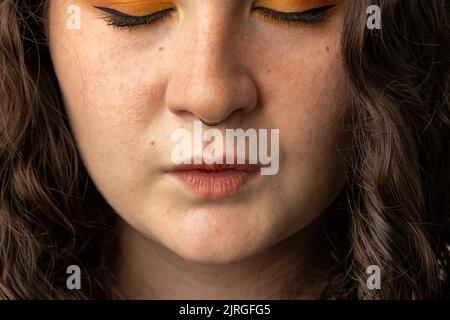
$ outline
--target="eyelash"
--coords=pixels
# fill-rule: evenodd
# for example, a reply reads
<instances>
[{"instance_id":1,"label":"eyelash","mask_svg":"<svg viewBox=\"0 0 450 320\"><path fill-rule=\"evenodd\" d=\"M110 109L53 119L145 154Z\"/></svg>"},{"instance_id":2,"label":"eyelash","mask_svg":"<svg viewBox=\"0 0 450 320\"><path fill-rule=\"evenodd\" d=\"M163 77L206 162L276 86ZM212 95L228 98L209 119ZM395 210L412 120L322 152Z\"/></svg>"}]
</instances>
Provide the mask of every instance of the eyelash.
<instances>
[{"instance_id":1,"label":"eyelash","mask_svg":"<svg viewBox=\"0 0 450 320\"><path fill-rule=\"evenodd\" d=\"M133 29L140 26L146 25L150 25L157 22L171 17L175 13L176 9L172 8L166 9L149 15L143 16L135 16L129 15L114 9L103 7L95 7L98 9L108 14L109 15L102 18L108 23L108 25L122 29L123 28Z\"/></svg>"},{"instance_id":2,"label":"eyelash","mask_svg":"<svg viewBox=\"0 0 450 320\"><path fill-rule=\"evenodd\" d=\"M270 19L271 22L280 23L278 22L291 23L297 23L310 24L317 23L326 19L330 10L337 5L329 5L311 9L301 12L288 12L290 13L281 12L264 7L257 7L252 9L264 18ZM121 29L125 28L132 29L146 25L150 25L156 22L172 17L176 10L176 8L170 8L145 16L135 16L126 14L117 10L105 7L95 7L98 9L108 14L109 15L102 18L111 26L116 27Z\"/></svg>"},{"instance_id":3,"label":"eyelash","mask_svg":"<svg viewBox=\"0 0 450 320\"><path fill-rule=\"evenodd\" d=\"M258 14L265 18L267 18L271 21L276 23L278 22L291 23L295 23L310 24L317 23L323 21L327 18L330 11L336 5L327 5L327 6L310 9L302 12L290 12L288 13L276 11L265 7L258 7L253 9L258 12Z\"/></svg>"}]
</instances>

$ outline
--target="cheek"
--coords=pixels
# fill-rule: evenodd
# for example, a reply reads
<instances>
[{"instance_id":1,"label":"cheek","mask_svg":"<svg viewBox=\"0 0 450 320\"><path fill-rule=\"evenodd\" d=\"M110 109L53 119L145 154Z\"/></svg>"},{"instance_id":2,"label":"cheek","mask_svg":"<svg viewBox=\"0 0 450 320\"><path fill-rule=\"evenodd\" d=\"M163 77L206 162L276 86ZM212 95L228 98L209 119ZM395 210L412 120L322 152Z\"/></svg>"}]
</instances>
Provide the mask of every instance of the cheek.
<instances>
[{"instance_id":1,"label":"cheek","mask_svg":"<svg viewBox=\"0 0 450 320\"><path fill-rule=\"evenodd\" d=\"M344 72L337 59L329 59L325 58L314 64L314 59L309 59L310 66L298 69L297 77L288 82L291 88L290 93L280 88L279 100L281 101L278 108L274 108L273 112L281 114L279 118L280 125L288 134L283 137L285 143L301 149L305 149L312 153L317 152L333 152L332 144L336 144L344 123L343 122L346 110L347 92L344 79Z\"/></svg>"},{"instance_id":2,"label":"cheek","mask_svg":"<svg viewBox=\"0 0 450 320\"><path fill-rule=\"evenodd\" d=\"M284 37L274 37L273 46L266 49L259 66L265 73L260 75L261 104L268 107L261 109L267 119L273 119L273 125L281 129L281 141L291 149L290 153L300 152L300 150L310 150L307 152L331 152L330 145L336 138L336 130L342 129L342 120L346 111L347 91L347 81L342 63L340 35L341 27L340 15L335 15L327 22L319 27L306 27L295 30L291 33L286 33Z\"/></svg>"},{"instance_id":3,"label":"cheek","mask_svg":"<svg viewBox=\"0 0 450 320\"><path fill-rule=\"evenodd\" d=\"M89 172L101 191L102 186L108 186L108 191L113 194L124 192L123 188L142 188L142 179L150 170L148 165L158 153L153 152L158 135L158 128L153 127L157 119L156 113L160 112L164 91L157 70L152 70L148 63L136 61L141 56L135 55L134 59L126 59L127 48L119 48L107 44L107 39L96 41L96 45L92 46L96 33L85 32L83 38L59 29L51 36L51 49L55 69L65 102L66 109L79 150ZM146 72L142 72L142 66L146 66ZM67 52L68 47L77 48Z\"/></svg>"},{"instance_id":4,"label":"cheek","mask_svg":"<svg viewBox=\"0 0 450 320\"><path fill-rule=\"evenodd\" d=\"M283 211L292 215L288 220L299 219L297 208L302 208L301 223L312 220L325 210L341 188L345 178L345 163L338 148L345 139L343 132L347 101L347 92L345 72L341 62L338 43L332 38L314 45L305 45L304 50L298 49L291 52L301 52L295 55L285 55L284 63L277 64L266 77L264 99L267 106L263 111L266 119L271 119L271 125L280 129L281 157L279 189L284 191L282 204L290 207Z\"/></svg>"},{"instance_id":5,"label":"cheek","mask_svg":"<svg viewBox=\"0 0 450 320\"><path fill-rule=\"evenodd\" d=\"M292 48L285 52L297 52L297 54L284 54L283 63L274 64L273 70L264 78L263 93L264 104L268 106L263 110L266 119L272 119L273 125L280 129L280 139L283 145L287 148L286 153L289 157L308 160L307 157L318 157L328 155L335 155L336 147L343 128L348 96L347 83L341 57L339 44L335 37L329 37L309 44L305 41L303 50L299 48Z\"/></svg>"}]
</instances>

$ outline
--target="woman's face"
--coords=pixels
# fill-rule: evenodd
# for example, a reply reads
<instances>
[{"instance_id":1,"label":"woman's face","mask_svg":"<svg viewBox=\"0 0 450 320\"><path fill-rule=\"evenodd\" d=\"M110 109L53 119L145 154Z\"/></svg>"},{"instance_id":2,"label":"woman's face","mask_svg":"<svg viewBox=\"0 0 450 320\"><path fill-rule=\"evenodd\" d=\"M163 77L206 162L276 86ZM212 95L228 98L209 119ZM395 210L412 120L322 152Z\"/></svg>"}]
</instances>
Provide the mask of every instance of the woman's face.
<instances>
[{"instance_id":1,"label":"woman's face","mask_svg":"<svg viewBox=\"0 0 450 320\"><path fill-rule=\"evenodd\" d=\"M105 199L126 222L143 234L189 260L206 263L231 263L267 249L299 231L324 212L336 196L343 184L345 168L337 150L345 110L346 86L340 52L341 5L331 9L328 15L315 12L305 15L315 22L288 23L264 15L266 9L282 12L302 11L338 3L330 0L122 0L57 0L52 0L49 7L49 34L51 53L75 139L88 172ZM194 121L199 119L214 122L224 120L216 129L280 129L279 170L276 175L255 175L231 195L213 197L199 194L169 171L175 166L170 155L176 143L171 139L172 133L181 128L193 131ZM124 28L110 25L142 21L138 18L113 18L110 8L132 16L145 16L166 9L159 20L133 28ZM68 27L77 18L73 3L80 9L80 28Z\"/></svg>"}]
</instances>

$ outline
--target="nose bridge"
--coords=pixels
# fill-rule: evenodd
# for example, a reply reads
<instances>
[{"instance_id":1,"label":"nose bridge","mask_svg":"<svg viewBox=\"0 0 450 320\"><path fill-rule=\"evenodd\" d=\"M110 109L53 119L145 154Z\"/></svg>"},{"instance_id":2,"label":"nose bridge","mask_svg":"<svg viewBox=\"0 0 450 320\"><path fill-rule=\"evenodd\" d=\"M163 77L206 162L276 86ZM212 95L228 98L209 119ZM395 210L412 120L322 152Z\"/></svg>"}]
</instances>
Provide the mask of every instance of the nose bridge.
<instances>
[{"instance_id":1,"label":"nose bridge","mask_svg":"<svg viewBox=\"0 0 450 320\"><path fill-rule=\"evenodd\" d=\"M178 47L167 89L167 102L169 110L175 113L187 112L208 122L214 123L222 121L239 109L248 110L254 107L256 90L249 74L242 66L239 51L238 26L232 24L230 18L224 13L211 13L202 12L188 22L182 32L183 36L179 35L178 39L183 39L178 43Z\"/></svg>"},{"instance_id":2,"label":"nose bridge","mask_svg":"<svg viewBox=\"0 0 450 320\"><path fill-rule=\"evenodd\" d=\"M190 81L189 86L191 90L199 89L206 86L214 93L222 92L226 87L232 85L229 81L236 77L238 72L235 59L236 44L234 43L230 33L225 31L222 25L211 25L211 23L205 23L195 26L192 35L192 41L187 44L185 58L189 60L184 64L187 68L185 76Z\"/></svg>"}]
</instances>

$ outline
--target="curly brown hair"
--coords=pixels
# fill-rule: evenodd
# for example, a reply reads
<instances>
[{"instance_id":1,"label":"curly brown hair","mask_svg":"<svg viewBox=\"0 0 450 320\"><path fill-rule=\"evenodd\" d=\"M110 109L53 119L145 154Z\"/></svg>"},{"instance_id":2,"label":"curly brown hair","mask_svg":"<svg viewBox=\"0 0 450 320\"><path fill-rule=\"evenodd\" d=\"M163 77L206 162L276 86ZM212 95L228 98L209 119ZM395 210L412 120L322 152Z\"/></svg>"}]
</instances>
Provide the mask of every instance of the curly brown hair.
<instances>
[{"instance_id":1,"label":"curly brown hair","mask_svg":"<svg viewBox=\"0 0 450 320\"><path fill-rule=\"evenodd\" d=\"M332 279L323 295L327 299L425 299L448 298L450 291L450 194L450 4L448 0L361 0L345 2L342 54L350 85L349 126L344 129L353 135L353 143L345 148L349 155L349 169L346 186L336 201L327 234L330 241L329 253L334 262L329 274ZM46 0L0 0L0 299L100 299L114 297L113 287L115 270L114 253L118 244L117 226L118 218L95 187L81 161L70 128L51 61L45 31ZM85 270L83 291L69 291L66 286L66 267L75 261ZM380 290L369 290L366 285L365 267L376 264L382 269L383 285ZM369 30L366 26L368 5L378 5L382 11L383 24L381 29Z\"/></svg>"}]
</instances>

